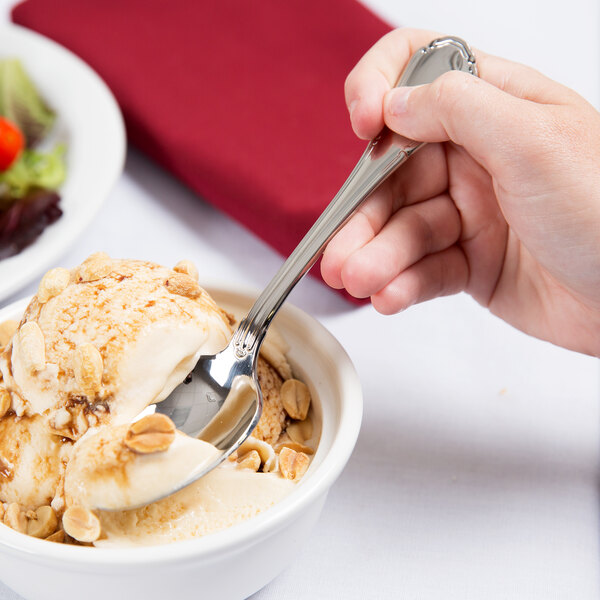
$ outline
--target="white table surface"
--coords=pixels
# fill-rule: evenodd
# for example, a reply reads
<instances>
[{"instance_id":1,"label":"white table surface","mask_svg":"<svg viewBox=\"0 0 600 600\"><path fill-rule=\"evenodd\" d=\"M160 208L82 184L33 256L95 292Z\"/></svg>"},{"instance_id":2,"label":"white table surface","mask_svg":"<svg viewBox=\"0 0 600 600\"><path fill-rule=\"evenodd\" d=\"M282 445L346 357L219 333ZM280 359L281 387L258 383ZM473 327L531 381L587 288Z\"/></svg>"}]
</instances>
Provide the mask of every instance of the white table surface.
<instances>
[{"instance_id":1,"label":"white table surface","mask_svg":"<svg viewBox=\"0 0 600 600\"><path fill-rule=\"evenodd\" d=\"M369 307L355 309L316 281L306 279L292 295L292 301L324 323L343 343L361 375L365 400L364 423L353 457L332 491L318 525L307 547L288 549L298 555L293 565L252 598L259 600L400 598L405 599L595 599L600 596L599 507L599 383L597 361L527 337L495 318L464 295L429 302L396 316L384 318ZM94 251L104 250L116 257L146 258L170 265L184 257L196 261L202 278L263 287L283 259L252 235L209 206L135 151L130 151L124 173L93 224L59 263L70 267ZM473 45L527 63L578 90L596 106L600 106L600 9L596 0L547 1L509 0L495 3L473 0L414 2L371 0L367 3L393 23L425 27L463 36ZM0 20L6 19L13 0L0 0ZM15 600L16 595L0 583L0 599ZM34 292L33 284L18 295Z\"/></svg>"}]
</instances>

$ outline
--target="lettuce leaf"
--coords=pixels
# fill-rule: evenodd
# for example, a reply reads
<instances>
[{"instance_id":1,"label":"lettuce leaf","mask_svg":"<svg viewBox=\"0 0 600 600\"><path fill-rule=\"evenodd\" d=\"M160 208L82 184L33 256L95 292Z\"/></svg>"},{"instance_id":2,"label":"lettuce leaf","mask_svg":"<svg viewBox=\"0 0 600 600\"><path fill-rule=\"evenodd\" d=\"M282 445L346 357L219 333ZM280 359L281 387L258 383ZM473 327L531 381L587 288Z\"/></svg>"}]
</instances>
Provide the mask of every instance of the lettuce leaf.
<instances>
[{"instance_id":1,"label":"lettuce leaf","mask_svg":"<svg viewBox=\"0 0 600 600\"><path fill-rule=\"evenodd\" d=\"M46 103L39 94L35 86L25 71L21 62L15 58L0 59L0 114L17 125L24 135L27 147L35 146L40 140L44 138L53 125L56 116L54 112Z\"/></svg>"},{"instance_id":2,"label":"lettuce leaf","mask_svg":"<svg viewBox=\"0 0 600 600\"><path fill-rule=\"evenodd\" d=\"M5 203L9 199L13 200L25 197L32 189L43 189L54 190L59 187L65 178L66 170L64 159L65 149L64 144L57 144L50 152L41 152L31 149L25 149L17 161L7 170L0 173L0 197Z\"/></svg>"}]
</instances>

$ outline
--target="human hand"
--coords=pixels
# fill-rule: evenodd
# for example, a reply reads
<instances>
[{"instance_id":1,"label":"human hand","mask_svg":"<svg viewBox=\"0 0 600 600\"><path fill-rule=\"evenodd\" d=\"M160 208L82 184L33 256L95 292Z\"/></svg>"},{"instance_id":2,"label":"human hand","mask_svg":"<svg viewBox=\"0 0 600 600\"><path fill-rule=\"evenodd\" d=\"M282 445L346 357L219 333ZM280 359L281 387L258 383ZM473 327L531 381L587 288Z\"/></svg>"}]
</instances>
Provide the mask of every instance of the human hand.
<instances>
[{"instance_id":1,"label":"human hand","mask_svg":"<svg viewBox=\"0 0 600 600\"><path fill-rule=\"evenodd\" d=\"M431 84L410 88L393 88L412 53L440 35L420 30L398 29L383 37L366 53L347 78L345 92L353 129L360 138L371 139L385 126L411 139L430 142L377 189L327 247L320 267L325 281L334 288L344 288L356 298L370 297L375 309L389 315L434 297L465 291L495 314L525 332L574 350L600 356L600 114L579 95L528 67L475 51L480 78L456 71L445 74Z\"/></svg>"}]
</instances>

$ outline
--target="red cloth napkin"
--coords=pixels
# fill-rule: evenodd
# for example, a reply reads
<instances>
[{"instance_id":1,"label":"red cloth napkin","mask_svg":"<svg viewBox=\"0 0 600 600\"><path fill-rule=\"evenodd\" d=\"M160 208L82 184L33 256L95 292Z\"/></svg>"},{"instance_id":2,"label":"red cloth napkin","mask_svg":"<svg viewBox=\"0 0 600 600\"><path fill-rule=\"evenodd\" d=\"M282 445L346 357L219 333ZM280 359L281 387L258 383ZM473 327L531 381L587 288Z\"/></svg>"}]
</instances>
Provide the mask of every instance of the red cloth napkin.
<instances>
[{"instance_id":1,"label":"red cloth napkin","mask_svg":"<svg viewBox=\"0 0 600 600\"><path fill-rule=\"evenodd\" d=\"M361 55L391 28L355 0L94 0L27 0L13 9L13 20L54 39L79 55L99 73L115 94L123 112L130 141L205 198L243 224L284 255L289 254L345 180L366 145L353 135L344 101L343 80Z\"/></svg>"}]
</instances>

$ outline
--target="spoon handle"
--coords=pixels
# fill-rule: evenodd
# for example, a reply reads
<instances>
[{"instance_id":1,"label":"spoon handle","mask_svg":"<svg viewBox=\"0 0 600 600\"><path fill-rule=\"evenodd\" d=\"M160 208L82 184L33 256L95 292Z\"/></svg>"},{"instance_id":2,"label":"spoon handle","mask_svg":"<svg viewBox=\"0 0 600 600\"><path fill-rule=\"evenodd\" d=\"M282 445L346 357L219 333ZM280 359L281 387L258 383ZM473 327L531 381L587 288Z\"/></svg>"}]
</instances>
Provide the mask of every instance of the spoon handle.
<instances>
[{"instance_id":1,"label":"spoon handle","mask_svg":"<svg viewBox=\"0 0 600 600\"><path fill-rule=\"evenodd\" d=\"M386 128L370 142L357 164L337 194L266 287L239 326L234 335L235 354L240 358L257 351L273 318L295 285L310 269L333 236L343 226L362 203L397 167L403 163L425 143L409 140ZM477 75L474 55L464 41L455 37L447 37L436 40L413 55L397 85L408 86L430 83L440 75L451 70L459 70Z\"/></svg>"}]
</instances>

